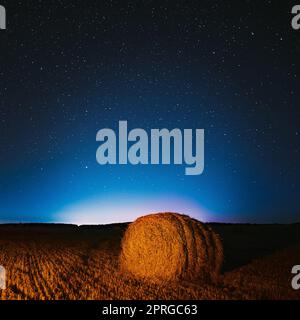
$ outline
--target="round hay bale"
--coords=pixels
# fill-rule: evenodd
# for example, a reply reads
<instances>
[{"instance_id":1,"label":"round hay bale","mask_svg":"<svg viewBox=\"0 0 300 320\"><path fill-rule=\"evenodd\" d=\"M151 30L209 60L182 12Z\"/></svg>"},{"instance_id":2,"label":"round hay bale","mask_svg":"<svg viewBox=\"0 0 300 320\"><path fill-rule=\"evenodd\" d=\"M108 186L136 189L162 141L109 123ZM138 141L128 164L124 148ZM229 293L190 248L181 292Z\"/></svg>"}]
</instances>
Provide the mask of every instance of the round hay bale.
<instances>
[{"instance_id":1,"label":"round hay bale","mask_svg":"<svg viewBox=\"0 0 300 320\"><path fill-rule=\"evenodd\" d=\"M210 227L200 222L185 215L174 213L159 213L141 217L129 225L126 231L121 244L120 265L122 271L128 272L135 277L140 279L149 280L153 282L161 282L181 279L190 281L197 280L216 280L217 276L219 275L223 259L223 252L221 240L217 234L213 232Z\"/></svg>"}]
</instances>

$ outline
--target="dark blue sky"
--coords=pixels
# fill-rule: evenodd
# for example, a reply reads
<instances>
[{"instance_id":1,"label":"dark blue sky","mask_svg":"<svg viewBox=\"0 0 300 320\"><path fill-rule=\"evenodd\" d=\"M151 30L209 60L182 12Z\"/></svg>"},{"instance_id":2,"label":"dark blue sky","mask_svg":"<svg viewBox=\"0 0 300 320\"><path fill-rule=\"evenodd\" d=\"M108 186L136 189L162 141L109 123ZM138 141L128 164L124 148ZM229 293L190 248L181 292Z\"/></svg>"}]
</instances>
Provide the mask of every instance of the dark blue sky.
<instances>
[{"instance_id":1,"label":"dark blue sky","mask_svg":"<svg viewBox=\"0 0 300 320\"><path fill-rule=\"evenodd\" d=\"M0 58L0 221L97 223L125 221L146 213L159 210L171 210L190 214L207 221L246 222L289 222L300 221L299 204L300 158L299 153L300 131L299 125L300 33L291 29L291 5L282 1L242 1L238 3L219 1L78 1L25 1L11 1L1 1L7 10L8 30L0 32L1 53ZM205 128L205 170L201 176L184 176L184 166L120 166L101 166L97 164L95 156L98 145L95 138L98 130L107 127L117 130L119 120L127 120L130 128Z\"/></svg>"}]
</instances>

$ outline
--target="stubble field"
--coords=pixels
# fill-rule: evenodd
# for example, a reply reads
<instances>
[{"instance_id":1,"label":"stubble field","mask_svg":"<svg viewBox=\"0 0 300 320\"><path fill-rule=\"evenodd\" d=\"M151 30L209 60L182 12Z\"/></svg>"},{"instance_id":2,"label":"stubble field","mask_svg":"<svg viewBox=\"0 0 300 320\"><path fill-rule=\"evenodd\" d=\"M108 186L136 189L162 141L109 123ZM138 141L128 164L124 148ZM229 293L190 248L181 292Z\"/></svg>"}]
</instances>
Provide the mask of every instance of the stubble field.
<instances>
[{"instance_id":1,"label":"stubble field","mask_svg":"<svg viewBox=\"0 0 300 320\"><path fill-rule=\"evenodd\" d=\"M251 225L211 224L211 227L219 233L223 242L225 259L220 279L213 283L188 282L184 281L167 283L162 285L149 284L135 279L129 275L122 273L119 268L120 242L128 224L118 224L103 226L43 225L0 225L0 264L5 267L7 274L7 288L0 291L0 299L36 299L41 300L80 299L84 300L89 299L300 299L300 291L293 290L291 286L292 275L291 270L293 266L300 263L300 225Z\"/></svg>"}]
</instances>

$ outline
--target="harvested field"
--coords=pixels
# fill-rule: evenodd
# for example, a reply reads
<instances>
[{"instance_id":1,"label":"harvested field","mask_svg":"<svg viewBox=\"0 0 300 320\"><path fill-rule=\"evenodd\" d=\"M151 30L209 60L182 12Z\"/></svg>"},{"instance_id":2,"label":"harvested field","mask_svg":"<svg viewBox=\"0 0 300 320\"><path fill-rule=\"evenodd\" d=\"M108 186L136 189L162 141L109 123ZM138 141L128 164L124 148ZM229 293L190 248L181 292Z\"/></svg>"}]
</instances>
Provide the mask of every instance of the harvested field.
<instances>
[{"instance_id":1,"label":"harvested field","mask_svg":"<svg viewBox=\"0 0 300 320\"><path fill-rule=\"evenodd\" d=\"M0 264L6 268L7 274L7 290L0 290L0 299L300 299L300 291L291 289L291 269L293 265L300 264L300 225L237 225L215 224L209 225L222 237L224 249L224 262L218 283L209 282L205 283L195 280L191 281L184 279L164 284L145 282L121 271L119 267L119 260L121 240L128 224L119 224L104 226L41 225L0 225Z\"/></svg>"}]
</instances>

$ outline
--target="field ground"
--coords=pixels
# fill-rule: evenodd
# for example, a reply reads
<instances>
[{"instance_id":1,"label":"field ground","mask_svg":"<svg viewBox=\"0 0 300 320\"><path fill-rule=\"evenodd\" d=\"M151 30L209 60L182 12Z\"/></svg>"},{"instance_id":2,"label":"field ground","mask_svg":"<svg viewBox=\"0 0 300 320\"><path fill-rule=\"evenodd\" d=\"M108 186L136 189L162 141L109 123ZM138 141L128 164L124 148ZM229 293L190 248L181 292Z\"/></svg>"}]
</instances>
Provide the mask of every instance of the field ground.
<instances>
[{"instance_id":1,"label":"field ground","mask_svg":"<svg viewBox=\"0 0 300 320\"><path fill-rule=\"evenodd\" d=\"M293 266L300 263L300 224L288 225L248 225L212 224L213 228L221 235L224 245L225 260L222 275L218 283L171 283L160 286L143 283L121 273L118 267L118 257L122 235L127 225L122 224L103 226L41 225L0 225L0 264L7 269L7 290L0 290L0 299L300 299L300 291L291 289L291 270Z\"/></svg>"}]
</instances>

